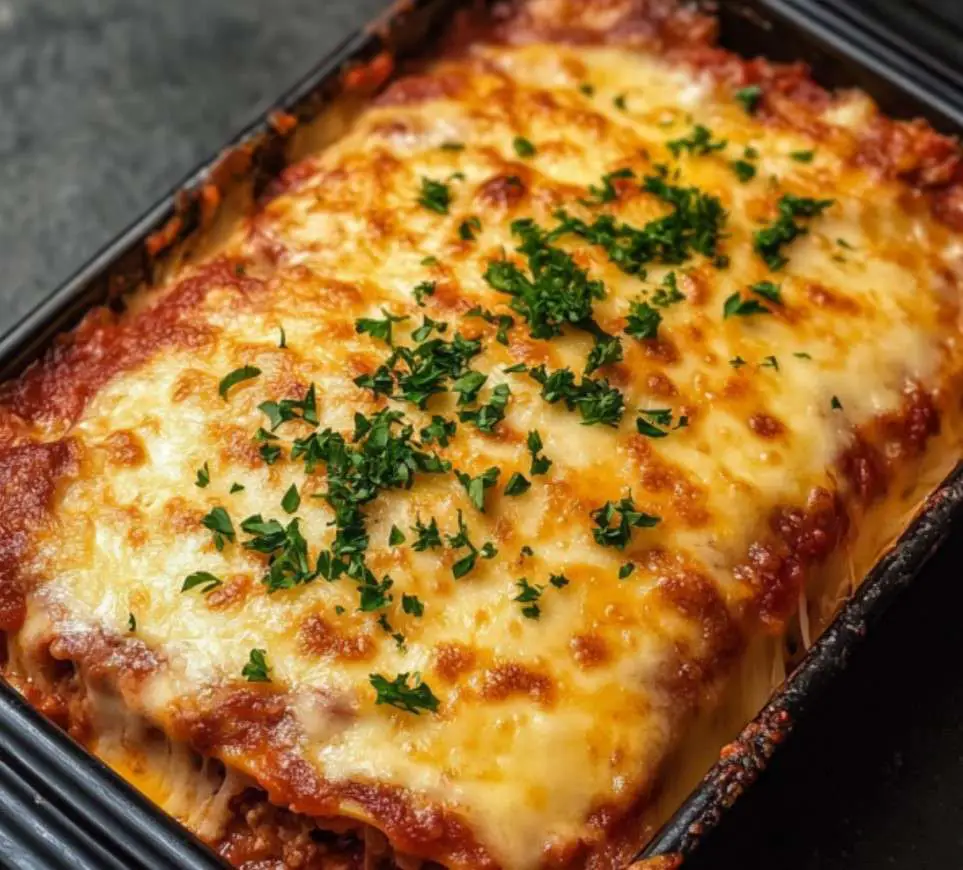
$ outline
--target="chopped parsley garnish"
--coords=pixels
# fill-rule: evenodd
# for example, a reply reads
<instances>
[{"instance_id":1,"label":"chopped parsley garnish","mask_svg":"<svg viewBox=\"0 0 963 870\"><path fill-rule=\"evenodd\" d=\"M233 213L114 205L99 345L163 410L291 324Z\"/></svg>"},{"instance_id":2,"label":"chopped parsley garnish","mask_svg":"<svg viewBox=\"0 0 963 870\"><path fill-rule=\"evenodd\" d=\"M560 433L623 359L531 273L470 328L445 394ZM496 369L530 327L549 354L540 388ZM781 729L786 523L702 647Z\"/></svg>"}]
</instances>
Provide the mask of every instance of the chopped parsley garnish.
<instances>
[{"instance_id":1,"label":"chopped parsley garnish","mask_svg":"<svg viewBox=\"0 0 963 870\"><path fill-rule=\"evenodd\" d=\"M447 184L423 176L421 184L421 190L418 202L421 206L431 211L444 215L448 215L452 199L450 190Z\"/></svg>"},{"instance_id":2,"label":"chopped parsley garnish","mask_svg":"<svg viewBox=\"0 0 963 870\"><path fill-rule=\"evenodd\" d=\"M785 193L778 203L779 216L772 224L755 232L753 239L754 250L773 271L783 267L788 261L781 249L809 231L797 222L797 218L815 218L836 201L829 199L819 200Z\"/></svg>"},{"instance_id":3,"label":"chopped parsley garnish","mask_svg":"<svg viewBox=\"0 0 963 870\"><path fill-rule=\"evenodd\" d=\"M519 472L514 472L511 476L503 491L506 496L516 496L521 495L528 491L531 487L531 482Z\"/></svg>"},{"instance_id":4,"label":"chopped parsley garnish","mask_svg":"<svg viewBox=\"0 0 963 870\"><path fill-rule=\"evenodd\" d=\"M474 478L466 473L456 470L455 475L467 493L472 504L481 512L485 512L485 490L494 487L501 471L496 467L491 467Z\"/></svg>"},{"instance_id":5,"label":"chopped parsley garnish","mask_svg":"<svg viewBox=\"0 0 963 870\"><path fill-rule=\"evenodd\" d=\"M284 511L289 514L295 513L300 506L301 498L296 484L292 484L282 497L281 505Z\"/></svg>"},{"instance_id":6,"label":"chopped parsley garnish","mask_svg":"<svg viewBox=\"0 0 963 870\"><path fill-rule=\"evenodd\" d=\"M407 400L423 409L431 396L445 391L448 379L458 379L467 372L469 361L482 350L479 341L466 339L457 332L450 343L436 336L411 348L397 347L385 365L380 366L374 374L355 378L355 384L363 388L371 389L375 394L392 395L396 380L399 391L395 398ZM399 363L403 364L404 368L399 368Z\"/></svg>"},{"instance_id":7,"label":"chopped parsley garnish","mask_svg":"<svg viewBox=\"0 0 963 870\"><path fill-rule=\"evenodd\" d=\"M452 574L455 579L462 578L474 569L479 555L486 559L492 559L497 554L497 550L491 542L486 542L480 550L475 546L469 537L467 526L464 521L462 512L459 508L457 515L458 519L458 532L454 535L446 535L449 546L456 549L467 548L469 552L452 564Z\"/></svg>"},{"instance_id":8,"label":"chopped parsley garnish","mask_svg":"<svg viewBox=\"0 0 963 870\"><path fill-rule=\"evenodd\" d=\"M421 429L420 435L423 446L436 442L443 447L449 446L450 440L455 436L457 428L457 424L442 417L437 415L433 415L428 426Z\"/></svg>"},{"instance_id":9,"label":"chopped parsley garnish","mask_svg":"<svg viewBox=\"0 0 963 870\"><path fill-rule=\"evenodd\" d=\"M625 111L627 108L627 98L625 94L621 94L614 97L613 103L618 110Z\"/></svg>"},{"instance_id":10,"label":"chopped parsley garnish","mask_svg":"<svg viewBox=\"0 0 963 870\"><path fill-rule=\"evenodd\" d=\"M765 356L763 362L759 364L761 368L771 368L776 371L780 370L778 359L773 355Z\"/></svg>"},{"instance_id":11,"label":"chopped parsley garnish","mask_svg":"<svg viewBox=\"0 0 963 870\"><path fill-rule=\"evenodd\" d=\"M524 616L529 619L535 620L539 619L541 612L538 602L544 591L544 587L540 585L532 585L525 577L515 582L521 591L512 600L521 603L525 605L521 611Z\"/></svg>"},{"instance_id":12,"label":"chopped parsley garnish","mask_svg":"<svg viewBox=\"0 0 963 870\"><path fill-rule=\"evenodd\" d=\"M379 674L369 674L369 680L376 693L376 705L388 705L418 716L422 710L436 712L440 702L433 693L427 683L422 682L418 674L412 675L412 685L408 685L409 673L400 673L391 681Z\"/></svg>"},{"instance_id":13,"label":"chopped parsley garnish","mask_svg":"<svg viewBox=\"0 0 963 870\"><path fill-rule=\"evenodd\" d=\"M417 617L422 617L424 613L424 605L417 596L404 593L402 596L402 609L404 613Z\"/></svg>"},{"instance_id":14,"label":"chopped parsley garnish","mask_svg":"<svg viewBox=\"0 0 963 870\"><path fill-rule=\"evenodd\" d=\"M667 142L667 146L674 157L679 157L682 152L686 151L697 156L704 156L714 152L724 150L727 144L727 140L719 140L713 141L711 131L702 125L695 125L689 136Z\"/></svg>"},{"instance_id":15,"label":"chopped parsley garnish","mask_svg":"<svg viewBox=\"0 0 963 870\"><path fill-rule=\"evenodd\" d=\"M552 465L552 460L540 454L543 449L543 443L540 434L537 430L531 430L527 436L527 447L531 457L531 463L530 472L533 476L546 474Z\"/></svg>"},{"instance_id":16,"label":"chopped parsley garnish","mask_svg":"<svg viewBox=\"0 0 963 870\"><path fill-rule=\"evenodd\" d=\"M390 547L396 547L406 542L406 538L404 534L396 525L392 525L389 535L388 542Z\"/></svg>"},{"instance_id":17,"label":"chopped parsley garnish","mask_svg":"<svg viewBox=\"0 0 963 870\"><path fill-rule=\"evenodd\" d=\"M482 432L492 433L495 427L505 416L505 412L511 392L507 383L497 384L493 389L488 403L481 405L477 408L466 409L459 412L459 420L464 423L469 422Z\"/></svg>"},{"instance_id":18,"label":"chopped parsley garnish","mask_svg":"<svg viewBox=\"0 0 963 870\"><path fill-rule=\"evenodd\" d=\"M814 150L799 150L790 152L789 157L793 160L802 163L811 163L815 154Z\"/></svg>"},{"instance_id":19,"label":"chopped parsley garnish","mask_svg":"<svg viewBox=\"0 0 963 870\"><path fill-rule=\"evenodd\" d=\"M225 541L234 542L236 535L232 522L228 513L223 507L217 506L205 515L201 521L202 525L211 531L216 549L219 551L223 550Z\"/></svg>"},{"instance_id":20,"label":"chopped parsley garnish","mask_svg":"<svg viewBox=\"0 0 963 870\"><path fill-rule=\"evenodd\" d=\"M263 444L258 451L260 455L267 465L271 466L281 457L282 453L281 447L271 444Z\"/></svg>"},{"instance_id":21,"label":"chopped parsley garnish","mask_svg":"<svg viewBox=\"0 0 963 870\"><path fill-rule=\"evenodd\" d=\"M341 605L336 605L334 609L336 615L342 615L346 612L344 607Z\"/></svg>"},{"instance_id":22,"label":"chopped parsley garnish","mask_svg":"<svg viewBox=\"0 0 963 870\"><path fill-rule=\"evenodd\" d=\"M318 425L316 388L313 382L307 390L302 400L284 399L279 402L267 401L260 404L257 408L268 417L272 432L285 422L300 419L312 425ZM262 438L258 440L275 440L272 438Z\"/></svg>"},{"instance_id":23,"label":"chopped parsley garnish","mask_svg":"<svg viewBox=\"0 0 963 870\"><path fill-rule=\"evenodd\" d=\"M664 277L661 285L653 294L650 301L652 305L661 308L667 308L674 304L685 301L686 297L679 289L677 283L677 277L675 271L670 271Z\"/></svg>"},{"instance_id":24,"label":"chopped parsley garnish","mask_svg":"<svg viewBox=\"0 0 963 870\"><path fill-rule=\"evenodd\" d=\"M737 369L742 367L746 365L747 363L741 356L737 356L729 360L730 366Z\"/></svg>"},{"instance_id":25,"label":"chopped parsley garnish","mask_svg":"<svg viewBox=\"0 0 963 870\"><path fill-rule=\"evenodd\" d=\"M641 416L636 419L636 426L638 433L651 438L663 438L669 434L667 429L671 424L672 412L668 409L655 409L646 411L640 411ZM659 428L661 426L666 428Z\"/></svg>"},{"instance_id":26,"label":"chopped parsley garnish","mask_svg":"<svg viewBox=\"0 0 963 870\"><path fill-rule=\"evenodd\" d=\"M269 669L266 659L266 650L255 648L250 651L248 663L243 666L241 675L250 682L270 682Z\"/></svg>"},{"instance_id":27,"label":"chopped parsley garnish","mask_svg":"<svg viewBox=\"0 0 963 870\"><path fill-rule=\"evenodd\" d=\"M836 244L848 250L857 250L852 244L848 243L845 239L841 238L836 238Z\"/></svg>"},{"instance_id":28,"label":"chopped parsley garnish","mask_svg":"<svg viewBox=\"0 0 963 870\"><path fill-rule=\"evenodd\" d=\"M841 402L838 397L834 395L831 400L831 408L834 410L842 410L843 406Z\"/></svg>"},{"instance_id":29,"label":"chopped parsley garnish","mask_svg":"<svg viewBox=\"0 0 963 870\"><path fill-rule=\"evenodd\" d=\"M755 299L749 298L742 298L738 292L731 294L725 301L723 308L723 318L727 319L734 316L745 317L760 314L771 314L771 311Z\"/></svg>"},{"instance_id":30,"label":"chopped parsley garnish","mask_svg":"<svg viewBox=\"0 0 963 870\"><path fill-rule=\"evenodd\" d=\"M662 315L646 301L637 301L630 302L630 308L626 326L624 331L630 336L639 340L657 339L659 327L662 321Z\"/></svg>"},{"instance_id":31,"label":"chopped parsley garnish","mask_svg":"<svg viewBox=\"0 0 963 870\"><path fill-rule=\"evenodd\" d=\"M593 347L586 359L585 374L590 374L600 367L622 361L623 357L623 347L618 337L612 336L597 336Z\"/></svg>"},{"instance_id":32,"label":"chopped parsley garnish","mask_svg":"<svg viewBox=\"0 0 963 870\"><path fill-rule=\"evenodd\" d=\"M416 523L412 530L416 534L416 539L412 545L412 549L419 552L427 550L442 547L442 542L436 519L432 517L428 525L423 524L419 518L416 518Z\"/></svg>"},{"instance_id":33,"label":"chopped parsley garnish","mask_svg":"<svg viewBox=\"0 0 963 870\"><path fill-rule=\"evenodd\" d=\"M517 363L503 369L504 373L508 374L515 373L522 373L528 371L528 366L524 363Z\"/></svg>"},{"instance_id":34,"label":"chopped parsley garnish","mask_svg":"<svg viewBox=\"0 0 963 870\"><path fill-rule=\"evenodd\" d=\"M751 85L739 89L735 92L734 97L742 106L749 115L754 114L758 108L763 94L762 88L757 85Z\"/></svg>"},{"instance_id":35,"label":"chopped parsley garnish","mask_svg":"<svg viewBox=\"0 0 963 870\"><path fill-rule=\"evenodd\" d=\"M515 324L514 318L506 314L497 315L479 306L475 306L465 313L465 317L477 317L483 319L488 323L497 326L496 341L506 346L509 344L508 337L508 332Z\"/></svg>"},{"instance_id":36,"label":"chopped parsley garnish","mask_svg":"<svg viewBox=\"0 0 963 870\"><path fill-rule=\"evenodd\" d=\"M136 631L137 625L136 619L133 613L129 611L128 615L128 619L127 630L132 633Z\"/></svg>"},{"instance_id":37,"label":"chopped parsley garnish","mask_svg":"<svg viewBox=\"0 0 963 870\"><path fill-rule=\"evenodd\" d=\"M607 379L603 378L596 380L584 375L579 385L575 381L575 376L568 367L549 374L543 364L530 370L529 375L542 385L541 396L552 405L563 400L569 410L579 409L583 425L603 424L617 427L624 412L624 397L618 389L610 386Z\"/></svg>"},{"instance_id":38,"label":"chopped parsley garnish","mask_svg":"<svg viewBox=\"0 0 963 870\"><path fill-rule=\"evenodd\" d=\"M577 266L568 253L550 244L550 236L529 218L513 221L511 231L523 241L517 250L527 257L530 276L508 259L490 262L484 278L495 290L512 296L510 307L524 317L534 338L548 339L561 334L563 324L583 326L591 322L593 301L605 297L603 282L589 279L586 272Z\"/></svg>"},{"instance_id":39,"label":"chopped parsley garnish","mask_svg":"<svg viewBox=\"0 0 963 870\"><path fill-rule=\"evenodd\" d=\"M181 592L186 592L198 587L202 587L201 592L205 595L221 585L222 581L214 575L208 572L198 571L187 576L184 581L181 588Z\"/></svg>"},{"instance_id":40,"label":"chopped parsley garnish","mask_svg":"<svg viewBox=\"0 0 963 870\"><path fill-rule=\"evenodd\" d=\"M616 502L608 502L602 507L589 514L597 527L592 531L596 541L599 545L624 549L630 539L633 528L648 528L656 526L661 522L661 518L644 512L638 511L631 497L627 496Z\"/></svg>"},{"instance_id":41,"label":"chopped parsley garnish","mask_svg":"<svg viewBox=\"0 0 963 870\"><path fill-rule=\"evenodd\" d=\"M257 377L261 374L261 369L250 365L246 365L234 370L221 379L219 386L219 393L222 398L226 400L229 390L234 386L244 381L253 379Z\"/></svg>"},{"instance_id":42,"label":"chopped parsley garnish","mask_svg":"<svg viewBox=\"0 0 963 870\"><path fill-rule=\"evenodd\" d=\"M270 592L289 589L313 581L321 570L313 570L310 564L307 543L300 530L300 522L296 517L285 526L275 519L264 520L259 513L242 521L240 529L252 537L242 543L245 549L269 556L268 570L260 580Z\"/></svg>"},{"instance_id":43,"label":"chopped parsley garnish","mask_svg":"<svg viewBox=\"0 0 963 870\"><path fill-rule=\"evenodd\" d=\"M230 494L234 494L238 492L244 491L245 487L240 483L234 482L229 490Z\"/></svg>"},{"instance_id":44,"label":"chopped parsley garnish","mask_svg":"<svg viewBox=\"0 0 963 870\"><path fill-rule=\"evenodd\" d=\"M730 166L740 182L746 183L756 176L757 170L754 164L744 159L737 159L730 162Z\"/></svg>"},{"instance_id":45,"label":"chopped parsley garnish","mask_svg":"<svg viewBox=\"0 0 963 870\"><path fill-rule=\"evenodd\" d=\"M198 488L206 488L210 482L210 475L208 463L206 460L202 467L197 470L195 484Z\"/></svg>"},{"instance_id":46,"label":"chopped parsley garnish","mask_svg":"<svg viewBox=\"0 0 963 870\"><path fill-rule=\"evenodd\" d=\"M753 284L749 288L750 291L760 296L777 305L782 306L783 302L781 291L781 286L769 281L764 281Z\"/></svg>"},{"instance_id":47,"label":"chopped parsley garnish","mask_svg":"<svg viewBox=\"0 0 963 870\"><path fill-rule=\"evenodd\" d=\"M285 330L283 326L279 326L279 336L278 349L287 349L286 336Z\"/></svg>"},{"instance_id":48,"label":"chopped parsley garnish","mask_svg":"<svg viewBox=\"0 0 963 870\"><path fill-rule=\"evenodd\" d=\"M516 136L513 141L513 148L517 156L521 158L529 158L535 156L536 149L532 142L526 138L520 136Z\"/></svg>"},{"instance_id":49,"label":"chopped parsley garnish","mask_svg":"<svg viewBox=\"0 0 963 870\"><path fill-rule=\"evenodd\" d=\"M586 96L591 97L595 95L595 89L593 85L586 82L584 82L579 85L579 91Z\"/></svg>"},{"instance_id":50,"label":"chopped parsley garnish","mask_svg":"<svg viewBox=\"0 0 963 870\"><path fill-rule=\"evenodd\" d=\"M570 584L568 578L560 574L551 574L548 581L556 588L563 588Z\"/></svg>"},{"instance_id":51,"label":"chopped parsley garnish","mask_svg":"<svg viewBox=\"0 0 963 870\"><path fill-rule=\"evenodd\" d=\"M359 595L359 612L373 612L388 606L394 597L388 593L393 585L393 580L385 575L379 583L369 571L365 571L357 588ZM380 623L387 633L391 634L391 628L383 614L384 621Z\"/></svg>"},{"instance_id":52,"label":"chopped parsley garnish","mask_svg":"<svg viewBox=\"0 0 963 870\"><path fill-rule=\"evenodd\" d=\"M459 152L465 150L465 144L458 141L448 141L441 144L442 150L453 152Z\"/></svg>"},{"instance_id":53,"label":"chopped parsley garnish","mask_svg":"<svg viewBox=\"0 0 963 870\"><path fill-rule=\"evenodd\" d=\"M441 334L447 330L448 326L447 322L436 321L425 315L421 326L415 329L411 334L413 340L419 343L425 341L434 330Z\"/></svg>"},{"instance_id":54,"label":"chopped parsley garnish","mask_svg":"<svg viewBox=\"0 0 963 870\"><path fill-rule=\"evenodd\" d=\"M634 563L630 562L626 562L619 568L618 576L620 580L628 578L635 570L636 567Z\"/></svg>"},{"instance_id":55,"label":"chopped parsley garnish","mask_svg":"<svg viewBox=\"0 0 963 870\"><path fill-rule=\"evenodd\" d=\"M805 360L811 360L812 356L806 352L794 352L793 355L794 357Z\"/></svg>"},{"instance_id":56,"label":"chopped parsley garnish","mask_svg":"<svg viewBox=\"0 0 963 870\"><path fill-rule=\"evenodd\" d=\"M590 185L588 189L589 193L589 198L582 200L583 204L590 205L604 204L615 201L618 197L618 192L612 181L632 179L637 176L631 168L626 167L613 171L602 176L602 186Z\"/></svg>"},{"instance_id":57,"label":"chopped parsley garnish","mask_svg":"<svg viewBox=\"0 0 963 870\"><path fill-rule=\"evenodd\" d=\"M619 222L611 215L600 215L590 224L561 210L555 215L562 223L550 234L553 238L571 232L604 249L612 262L628 275L644 274L644 267L652 261L668 265L679 265L696 253L717 259L717 246L726 217L720 200L693 187L681 187L668 184L663 177L655 175L643 178L642 189L673 207L672 213L648 222L641 228Z\"/></svg>"},{"instance_id":58,"label":"chopped parsley garnish","mask_svg":"<svg viewBox=\"0 0 963 870\"><path fill-rule=\"evenodd\" d=\"M454 381L451 387L451 391L458 394L459 398L457 404L462 405L469 404L475 401L479 392L487 380L487 375L474 370L470 370Z\"/></svg>"},{"instance_id":59,"label":"chopped parsley garnish","mask_svg":"<svg viewBox=\"0 0 963 870\"><path fill-rule=\"evenodd\" d=\"M424 307L424 297L429 296L433 296L435 292L437 284L433 281L424 281L415 286L413 290L413 295L417 305Z\"/></svg>"},{"instance_id":60,"label":"chopped parsley garnish","mask_svg":"<svg viewBox=\"0 0 963 870\"><path fill-rule=\"evenodd\" d=\"M481 231L482 227L480 219L476 216L472 216L461 223L459 227L459 237L464 241L473 241L477 238L477 233Z\"/></svg>"},{"instance_id":61,"label":"chopped parsley garnish","mask_svg":"<svg viewBox=\"0 0 963 870\"><path fill-rule=\"evenodd\" d=\"M373 338L379 339L392 346L392 330L393 324L403 322L409 318L405 316L396 316L382 308L381 312L385 315L383 319L369 318L361 318L356 321L355 326L357 334L368 334Z\"/></svg>"}]
</instances>

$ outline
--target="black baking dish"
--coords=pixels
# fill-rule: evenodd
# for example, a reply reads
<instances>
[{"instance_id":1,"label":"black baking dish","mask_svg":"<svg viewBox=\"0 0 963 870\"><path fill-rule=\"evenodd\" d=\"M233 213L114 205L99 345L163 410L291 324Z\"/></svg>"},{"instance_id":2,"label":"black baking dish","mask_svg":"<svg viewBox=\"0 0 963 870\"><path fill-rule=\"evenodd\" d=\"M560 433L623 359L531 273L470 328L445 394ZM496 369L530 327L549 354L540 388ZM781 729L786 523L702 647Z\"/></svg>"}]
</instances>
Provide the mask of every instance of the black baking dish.
<instances>
[{"instance_id":1,"label":"black baking dish","mask_svg":"<svg viewBox=\"0 0 963 870\"><path fill-rule=\"evenodd\" d=\"M285 164L285 142L290 120L309 121L348 83L372 90L383 84L389 56L398 64L422 54L465 0L406 0L344 43L277 103L274 111L240 134L219 159L208 162L35 309L0 341L0 380L14 377L94 305L122 306L124 293L153 277L158 250L191 234L203 220L203 186L222 179L240 154L256 191L268 183ZM226 866L201 843L46 720L0 680L0 864L20 868L213 868ZM894 549L881 561L780 690L733 744L640 857L659 859L658 867L675 867L724 819L727 809L756 778L794 726L816 702L887 607L917 575L963 513L963 467L959 467L933 494ZM963 78L860 9L835 0L756 0L718 4L722 45L742 55L808 61L818 82L829 87L856 86L872 95L887 113L899 117L922 116L944 133L963 133Z\"/></svg>"}]
</instances>

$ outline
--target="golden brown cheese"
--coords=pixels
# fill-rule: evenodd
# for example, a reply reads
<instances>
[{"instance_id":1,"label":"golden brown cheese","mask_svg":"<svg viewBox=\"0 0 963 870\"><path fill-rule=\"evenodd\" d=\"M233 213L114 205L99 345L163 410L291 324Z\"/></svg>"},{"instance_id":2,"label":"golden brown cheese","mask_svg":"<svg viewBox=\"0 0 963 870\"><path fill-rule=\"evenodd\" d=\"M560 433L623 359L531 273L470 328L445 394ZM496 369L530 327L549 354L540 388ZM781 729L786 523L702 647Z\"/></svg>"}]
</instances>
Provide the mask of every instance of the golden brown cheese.
<instances>
[{"instance_id":1,"label":"golden brown cheese","mask_svg":"<svg viewBox=\"0 0 963 870\"><path fill-rule=\"evenodd\" d=\"M47 650L120 693L129 709L263 785L274 802L315 817L357 819L386 831L396 851L456 866L518 868L625 857L603 844L624 818L637 818L626 851L659 819L638 814L672 772L664 767L697 713L715 707L726 676L753 673L752 682L734 688L743 719L760 706L771 686L770 660L815 566L830 557L832 601L850 587L842 562L868 549L860 521L873 500L902 502L887 484L923 452L931 434L955 432L955 378L960 370L957 294L961 241L897 180L884 178L853 159L875 109L853 94L820 108L821 137L751 116L712 72L635 49L540 44L480 47L393 86L339 141L290 170L272 200L243 220L215 257L183 267L164 288L143 292L117 326L89 324L88 350L53 358L9 391L9 428L26 446L6 455L5 480L52 466L56 490L38 493L28 544L15 545L28 598L16 642L26 660ZM367 611L349 576L271 592L262 581L268 559L242 546L244 518L299 520L312 565L335 537L323 462L310 474L290 453L293 440L330 428L350 440L357 415L398 409L418 434L436 414L457 421L456 393L433 396L424 410L355 385L388 359L392 348L355 325L391 313L396 344L411 347L425 316L482 344L470 367L488 376L474 409L503 384L511 388L504 419L489 434L463 421L448 446L425 446L451 464L451 473L415 473L412 488L383 490L365 507L370 571L393 581L386 606ZM626 409L619 426L585 425L578 411L545 401L537 381L514 365L581 372L594 342L588 330L565 325L558 337L540 340L485 277L489 264L507 259L528 273L514 219L553 229L559 208L589 223L602 214L639 228L672 210L642 182L648 176L717 197L727 215L718 251L729 263L699 254L628 275L598 246L570 232L551 242L605 289L592 310L597 327L620 338L625 358L596 371L622 393ZM833 201L797 223L807 231L780 248L788 262L774 272L753 249L754 233L777 220L784 194ZM377 704L370 675L418 674L440 703L419 715ZM592 512L626 497L659 524L633 529L625 549L599 545ZM268 421L261 403L302 399L313 384L318 422L283 422L268 442L253 437ZM456 579L458 511L475 546L498 550ZM657 339L626 335L633 303L649 301L662 316ZM480 512L453 471L476 477L492 467L500 470ZM202 519L217 507L229 514L237 537L218 546ZM425 178L444 184L452 199L447 214L420 203ZM436 518L443 546L416 552L414 525ZM527 434L539 432L549 472L533 476ZM245 680L252 650L264 650L270 683ZM495 325L470 313L475 306L515 319L502 344ZM245 365L260 372L219 394L222 378ZM215 575L221 585L181 590L196 571ZM503 492L515 471L532 483L520 496ZM540 591L536 602L519 600L523 580ZM671 272L681 300L663 303ZM281 447L281 459L265 462L263 445ZM417 596L423 615L403 606L404 596ZM301 501L281 507L292 484ZM740 181L739 159L756 171Z\"/></svg>"}]
</instances>

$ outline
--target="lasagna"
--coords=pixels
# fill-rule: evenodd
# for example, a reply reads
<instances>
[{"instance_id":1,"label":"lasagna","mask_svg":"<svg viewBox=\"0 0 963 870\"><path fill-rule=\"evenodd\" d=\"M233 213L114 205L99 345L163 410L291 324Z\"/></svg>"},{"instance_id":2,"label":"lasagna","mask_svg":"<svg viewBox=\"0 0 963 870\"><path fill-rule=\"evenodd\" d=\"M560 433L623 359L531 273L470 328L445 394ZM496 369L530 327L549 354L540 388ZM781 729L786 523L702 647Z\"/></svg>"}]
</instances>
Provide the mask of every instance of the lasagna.
<instances>
[{"instance_id":1,"label":"lasagna","mask_svg":"<svg viewBox=\"0 0 963 870\"><path fill-rule=\"evenodd\" d=\"M385 58L347 78L380 85L371 99L348 98L290 141L295 158L256 199L223 204L205 232L168 250L159 279L88 317L0 393L0 624L6 636L5 676L35 704L239 867L323 868L430 863L452 868L612 867L627 863L765 698L959 457L961 166L957 146L921 123L889 121L863 93L823 91L802 68L740 59L715 47L713 20L657 0L528 0L458 21L439 58L388 80Z\"/></svg>"}]
</instances>

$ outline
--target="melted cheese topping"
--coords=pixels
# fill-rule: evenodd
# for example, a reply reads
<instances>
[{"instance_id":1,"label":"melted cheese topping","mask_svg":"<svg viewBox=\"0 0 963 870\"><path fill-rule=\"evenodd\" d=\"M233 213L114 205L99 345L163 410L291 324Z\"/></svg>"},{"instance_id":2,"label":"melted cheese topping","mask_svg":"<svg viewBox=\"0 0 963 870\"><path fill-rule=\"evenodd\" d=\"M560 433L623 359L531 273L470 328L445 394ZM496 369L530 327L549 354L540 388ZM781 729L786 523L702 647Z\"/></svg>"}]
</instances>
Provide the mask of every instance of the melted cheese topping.
<instances>
[{"instance_id":1,"label":"melted cheese topping","mask_svg":"<svg viewBox=\"0 0 963 870\"><path fill-rule=\"evenodd\" d=\"M188 317L208 335L199 347L169 347L116 376L96 394L68 435L83 447L80 474L63 484L29 570L40 582L29 607L50 611L58 634L127 633L129 613L136 617L135 638L157 653L162 663L134 703L163 728L183 705L204 708L207 687L248 685L240 675L252 649L265 649L272 683L294 710L296 750L324 779L397 785L418 805L439 804L462 817L497 863L518 870L535 867L551 849L595 837L592 814L603 806L626 807L652 788L692 709L677 687L688 662L704 670L696 705L711 696L720 649L698 607L684 608L664 590L709 587L739 631L758 631L747 606L756 593L736 569L779 505L804 505L813 489L846 490L833 467L860 425L901 406L907 382L932 387L956 364L941 275L954 266L947 230L901 201L902 190L848 164L849 125L863 113L834 108L830 138L817 144L798 133L762 127L698 72L622 50L533 46L479 50L471 60L445 62L435 74L459 76L460 95L369 108L340 141L311 158L297 186L246 221L222 251L262 285L217 281ZM361 613L356 584L346 577L270 593L261 582L266 559L234 542L219 551L199 520L216 505L228 511L236 528L252 513L289 522L280 501L292 483L301 491L298 517L313 560L334 538L322 467L308 476L301 461L263 462L251 437L266 421L259 403L300 397L315 383L320 425L351 435L355 411L368 415L385 404L352 382L384 361L391 349L354 328L358 317L381 317L380 309L411 318L393 328L402 345L425 314L483 342L472 367L489 375L481 400L502 382L512 389L506 417L491 436L464 422L442 456L473 477L495 465L501 472L481 514L452 474L418 474L412 489L382 492L366 507L370 569L393 579L393 600L384 611ZM601 370L623 393L628 411L619 427L584 426L577 412L545 402L531 377L504 369L519 362L581 372L593 340L573 327L551 341L533 340L518 313L507 346L495 341L494 327L465 314L475 304L507 315L509 298L484 281L486 267L505 253L523 267L509 223L525 216L548 228L559 206L584 217L609 212L639 228L669 208L631 182L613 202L591 208L578 202L607 173L629 166L640 179L661 162L680 171L680 183L719 197L727 213L724 270L699 255L673 269L686 300L664 309L659 346L622 334L632 301L650 298L671 268L653 264L644 276L624 274L598 248L571 234L557 241L607 292L594 306L596 323L622 340L625 362ZM778 198L785 193L836 200L786 249L789 265L773 274L752 250L752 233L775 218ZM499 554L457 581L451 565L465 550L412 550L412 525L435 516L443 535L454 535L460 509L476 545L491 541ZM635 530L625 551L599 546L590 512L630 493L639 509L662 518L655 528ZM414 715L376 704L368 676L419 672L440 700L439 712ZM763 279L779 282L784 303L767 315L723 318L723 301ZM689 134L698 123L729 144L709 154L672 156L665 143ZM635 433L639 411L666 408L689 424L655 440ZM393 400L418 430L436 413L454 419L457 411L452 393L432 398L427 411ZM451 214L438 214L417 203L423 177L449 184ZM532 478L525 437L538 429L551 470ZM543 585L538 621L523 616L517 581ZM225 582L210 595L180 590L186 576L207 570ZM758 150L756 178L740 184L730 165L748 146ZM218 396L219 379L244 364L263 372ZM528 190L518 203L504 203L491 190L516 175ZM284 450L315 427L295 420L277 429ZM531 490L515 498L501 491L516 470L533 479ZM370 809L346 799L340 812L379 825ZM459 225L475 215L482 225L475 241L460 239ZM425 603L420 619L401 610L403 592ZM255 759L232 749L227 763L254 772ZM145 294L131 317L150 317L157 294ZM376 622L382 612L405 640L400 647ZM423 280L437 285L419 308L412 291ZM534 157L514 154L518 135L536 145ZM392 525L407 533L407 544L388 546ZM211 484L195 486L196 471L207 462ZM571 581L560 590L547 582L554 573ZM811 163L789 155L816 148Z\"/></svg>"}]
</instances>

